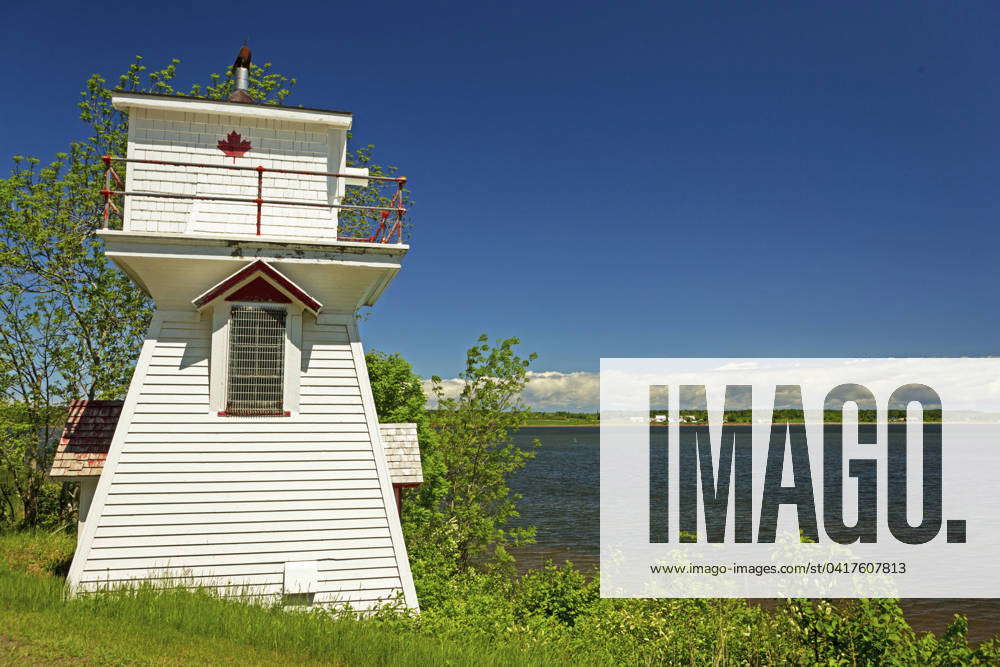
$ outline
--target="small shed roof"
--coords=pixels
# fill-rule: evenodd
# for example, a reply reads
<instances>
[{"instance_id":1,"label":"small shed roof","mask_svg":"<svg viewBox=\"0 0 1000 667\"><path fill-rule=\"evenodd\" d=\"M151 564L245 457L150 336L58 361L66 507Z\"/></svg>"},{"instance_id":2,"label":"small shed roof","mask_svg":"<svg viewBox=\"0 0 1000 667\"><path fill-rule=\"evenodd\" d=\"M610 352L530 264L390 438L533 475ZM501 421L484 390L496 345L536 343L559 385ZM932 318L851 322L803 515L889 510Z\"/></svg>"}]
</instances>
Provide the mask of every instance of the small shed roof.
<instances>
[{"instance_id":1,"label":"small shed roof","mask_svg":"<svg viewBox=\"0 0 1000 667\"><path fill-rule=\"evenodd\" d=\"M58 444L53 463L48 475L52 479L69 479L100 475L119 419L123 403L119 400L76 400L71 403L66 424Z\"/></svg>"}]
</instances>

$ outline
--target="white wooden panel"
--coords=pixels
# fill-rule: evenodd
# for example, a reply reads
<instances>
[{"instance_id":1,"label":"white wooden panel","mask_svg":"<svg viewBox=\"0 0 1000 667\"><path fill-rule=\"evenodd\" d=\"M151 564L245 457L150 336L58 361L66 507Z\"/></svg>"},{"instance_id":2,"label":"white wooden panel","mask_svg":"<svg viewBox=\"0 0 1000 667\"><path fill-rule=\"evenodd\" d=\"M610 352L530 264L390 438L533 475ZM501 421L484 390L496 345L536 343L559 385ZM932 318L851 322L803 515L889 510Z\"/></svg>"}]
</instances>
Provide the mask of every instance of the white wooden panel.
<instances>
[{"instance_id":1,"label":"white wooden panel","mask_svg":"<svg viewBox=\"0 0 1000 667\"><path fill-rule=\"evenodd\" d=\"M234 503L227 506L210 507L204 502L181 501L168 503L147 503L107 504L104 515L127 515L132 516L194 513L207 510L230 520L244 512L290 510L302 511L317 509L357 509L384 508L384 503L382 497L361 498L352 497L348 498L324 498L323 502L310 498L275 500L241 500L238 506Z\"/></svg>"},{"instance_id":2,"label":"white wooden panel","mask_svg":"<svg viewBox=\"0 0 1000 667\"><path fill-rule=\"evenodd\" d=\"M161 394L172 395L166 402L172 402L176 401L176 396L190 396L194 394L207 396L208 392L208 388L207 383L183 387L184 393L182 394L178 392L178 387L174 385L157 385L145 384L139 401L143 401L145 396L151 396Z\"/></svg>"},{"instance_id":3,"label":"white wooden panel","mask_svg":"<svg viewBox=\"0 0 1000 667\"><path fill-rule=\"evenodd\" d=\"M138 398L137 409L141 409L144 406L159 406L163 405L174 406L198 406L207 412L208 408L208 397L207 392L187 393L182 394L165 392L161 393L142 393Z\"/></svg>"},{"instance_id":4,"label":"white wooden panel","mask_svg":"<svg viewBox=\"0 0 1000 667\"><path fill-rule=\"evenodd\" d=\"M128 471L127 466L138 464L144 466L156 462L158 471L174 472L186 469L206 471L211 470L234 470L255 469L259 466L278 466L282 469L310 469L314 466L337 461L373 461L373 453L367 449L357 449L352 451L332 451L314 452L305 458L298 452L223 453L201 452L171 452L149 453L133 452L123 455L119 464L119 470Z\"/></svg>"},{"instance_id":5,"label":"white wooden panel","mask_svg":"<svg viewBox=\"0 0 1000 667\"><path fill-rule=\"evenodd\" d=\"M301 383L301 387L330 387L347 386L354 387L358 386L355 378L351 377L334 377L310 375L302 376Z\"/></svg>"},{"instance_id":6,"label":"white wooden panel","mask_svg":"<svg viewBox=\"0 0 1000 667\"><path fill-rule=\"evenodd\" d=\"M363 601L383 601L388 602L394 600L396 596L401 594L401 590L398 588L381 589L344 590L333 592L323 592L317 593L314 597L314 604L332 604L336 603L349 604L353 605L358 602Z\"/></svg>"},{"instance_id":7,"label":"white wooden panel","mask_svg":"<svg viewBox=\"0 0 1000 667\"><path fill-rule=\"evenodd\" d=\"M223 443L242 443L248 445L255 443L275 445L275 449L281 449L280 443L334 443L365 442L370 439L367 433L331 433L317 432L314 428L312 432L294 433L261 433L251 429L234 429L233 432L207 434L203 433L131 433L126 437L129 443L165 443L173 444L190 443L203 443L206 449L215 449L215 445Z\"/></svg>"},{"instance_id":8,"label":"white wooden panel","mask_svg":"<svg viewBox=\"0 0 1000 667\"><path fill-rule=\"evenodd\" d=\"M320 560L319 576L321 581L340 581L350 578L369 578L390 577L397 571L393 558L373 558L369 559ZM86 572L84 579L90 581L151 579L156 580L193 581L192 570L188 567L148 568L130 568L110 570L96 570ZM265 578L269 576L283 577L283 562L265 562L248 564L235 564L216 567L205 567L200 570L204 577L227 581L237 578L245 578L252 581L254 577Z\"/></svg>"},{"instance_id":9,"label":"white wooden panel","mask_svg":"<svg viewBox=\"0 0 1000 667\"><path fill-rule=\"evenodd\" d=\"M310 372L315 369L347 369L355 367L351 359L317 359L314 357L309 359L309 366Z\"/></svg>"},{"instance_id":10,"label":"white wooden panel","mask_svg":"<svg viewBox=\"0 0 1000 667\"><path fill-rule=\"evenodd\" d=\"M325 387L321 388L311 387L303 387L302 391L304 395L308 395L315 402L321 402L336 396L360 396L360 391L356 383L354 386L346 387ZM304 379L308 376L303 376Z\"/></svg>"},{"instance_id":11,"label":"white wooden panel","mask_svg":"<svg viewBox=\"0 0 1000 667\"><path fill-rule=\"evenodd\" d=\"M164 455L157 456L155 462L148 456L138 458L132 456L127 460L123 459L119 464L117 470L119 474L134 473L142 473L150 476L171 473L198 474L225 473L231 475L253 473L280 474L291 471L302 471L317 472L340 470L374 470L374 460L369 452L362 453L349 453L336 458L327 456L311 461L291 460L247 461L245 455L238 456L232 461L205 461L197 462L189 461L173 462L161 460ZM156 463L155 467L151 467L150 463Z\"/></svg>"},{"instance_id":12,"label":"white wooden panel","mask_svg":"<svg viewBox=\"0 0 1000 667\"><path fill-rule=\"evenodd\" d=\"M151 377L166 375L177 375L183 377L190 377L196 381L201 377L209 375L209 366L207 358L187 358L181 357L176 359L154 359L148 368L147 375Z\"/></svg>"},{"instance_id":13,"label":"white wooden panel","mask_svg":"<svg viewBox=\"0 0 1000 667\"><path fill-rule=\"evenodd\" d=\"M356 538L245 543L246 544L211 544L152 546L97 547L92 548L91 556L93 560L114 559L124 556L134 559L155 558L175 558L180 559L184 557L247 554L264 554L298 552L308 554L307 558L312 559L313 552L387 548L391 548L391 540L387 537L382 538ZM300 557L284 558L286 560L300 560Z\"/></svg>"},{"instance_id":14,"label":"white wooden panel","mask_svg":"<svg viewBox=\"0 0 1000 667\"><path fill-rule=\"evenodd\" d=\"M318 590L333 592L339 591L362 590L385 589L400 589L400 583L398 576L388 576L378 577L366 576L355 580L333 579L325 579L321 576L319 580L322 583Z\"/></svg>"},{"instance_id":15,"label":"white wooden panel","mask_svg":"<svg viewBox=\"0 0 1000 667\"><path fill-rule=\"evenodd\" d=\"M204 442L193 443L185 442L155 442L131 443L128 453L245 453L249 455L260 452L281 453L286 454L297 452L302 454L301 459L306 460L309 452L344 451L371 451L370 447L366 447L367 440L351 441L337 436L337 440L307 441L301 438L294 442Z\"/></svg>"},{"instance_id":16,"label":"white wooden panel","mask_svg":"<svg viewBox=\"0 0 1000 667\"><path fill-rule=\"evenodd\" d=\"M155 548L171 546L184 547L193 547L232 545L250 545L255 551L262 545L274 543L301 543L319 541L325 541L332 548L346 540L351 540L354 546L378 546L382 544L368 544L366 540L389 539L388 525L380 527L370 528L346 527L338 529L318 530L299 530L269 531L249 533L214 533L167 535L137 535L106 537L95 536L94 548L135 548L137 556L144 548Z\"/></svg>"},{"instance_id":17,"label":"white wooden panel","mask_svg":"<svg viewBox=\"0 0 1000 667\"><path fill-rule=\"evenodd\" d=\"M311 521L287 521L279 523L272 521L228 523L174 524L161 524L142 526L98 526L95 539L123 537L128 538L147 536L181 536L188 537L206 534L219 535L231 533L248 534L274 531L276 525L288 530L303 531L343 530L381 528L387 529L387 522L384 516L380 518L356 519L341 518Z\"/></svg>"},{"instance_id":18,"label":"white wooden panel","mask_svg":"<svg viewBox=\"0 0 1000 667\"><path fill-rule=\"evenodd\" d=\"M204 488L204 484L212 484L214 488L224 489L244 485L242 489L335 488L318 483L327 481L368 480L373 478L374 463L368 461L368 465L353 462L339 466L326 466L326 469L278 471L263 472L259 471L211 472L129 472L120 470L116 475L116 484L122 484L125 491L132 492L140 488L154 490L169 488L196 488ZM250 486L256 484L263 486Z\"/></svg>"},{"instance_id":19,"label":"white wooden panel","mask_svg":"<svg viewBox=\"0 0 1000 667\"><path fill-rule=\"evenodd\" d=\"M194 502L200 497L205 501L237 502L243 500L268 500L273 496L256 497L265 493L272 493L275 500L349 497L354 498L368 497L369 493L380 493L377 481L370 478L365 479L262 482L218 482L171 484L136 484L116 483L108 500L119 505L130 502L186 502L181 499L190 497Z\"/></svg>"},{"instance_id":20,"label":"white wooden panel","mask_svg":"<svg viewBox=\"0 0 1000 667\"><path fill-rule=\"evenodd\" d=\"M168 433L172 437L179 437L183 434L197 434L210 441L218 434L228 435L246 433L253 433L256 437L276 435L290 436L293 440L297 434L307 433L324 434L359 433L367 433L367 425L362 422L338 420L320 422L290 418L285 418L280 422L257 420L237 420L225 417L193 423L175 423L163 424L145 421L132 423L128 440L138 442L137 435L142 434L157 434Z\"/></svg>"},{"instance_id":21,"label":"white wooden panel","mask_svg":"<svg viewBox=\"0 0 1000 667\"><path fill-rule=\"evenodd\" d=\"M149 373L146 388L148 388L152 385L168 385L203 386L207 387L208 375L203 370L199 370L191 374L185 371L179 371L171 373Z\"/></svg>"},{"instance_id":22,"label":"white wooden panel","mask_svg":"<svg viewBox=\"0 0 1000 667\"><path fill-rule=\"evenodd\" d=\"M141 413L134 416L131 424L162 424L166 429L178 424L202 425L207 424L217 425L224 424L239 423L235 417L222 417L208 413L203 412L183 414ZM328 424L365 423L361 413L339 411L335 413L315 413L308 415L298 415L288 418L282 418L283 422L274 422L282 424L288 423L322 425ZM247 420L243 423L261 423L258 417L258 421Z\"/></svg>"},{"instance_id":23,"label":"white wooden panel","mask_svg":"<svg viewBox=\"0 0 1000 667\"><path fill-rule=\"evenodd\" d=\"M161 569L167 567L189 568L204 567L215 567L233 564L268 563L283 563L289 560L316 559L359 559L392 558L393 548L359 548L334 550L327 548L316 550L308 550L301 547L287 551L257 553L217 554L169 557L131 557L89 558L86 570L95 571L110 569L136 568L145 569Z\"/></svg>"},{"instance_id":24,"label":"white wooden panel","mask_svg":"<svg viewBox=\"0 0 1000 667\"><path fill-rule=\"evenodd\" d=\"M281 525L285 525L294 520L335 520L376 519L385 520L385 512L380 501L365 500L366 506L334 504L334 508L312 509L313 503L296 503L295 507L268 511L273 508L274 503L259 503L254 506L254 510L221 512L216 508L201 506L202 512L192 511L185 513L163 513L155 514L147 511L117 515L106 514L100 518L100 526L143 526L147 525L167 527L206 523L227 524L239 525L240 522L277 522ZM178 509L174 506L156 505L155 508Z\"/></svg>"},{"instance_id":25,"label":"white wooden panel","mask_svg":"<svg viewBox=\"0 0 1000 667\"><path fill-rule=\"evenodd\" d=\"M255 574L220 576L194 576L181 574L175 577L157 577L157 570L138 570L133 576L122 576L119 570L87 573L82 581L89 584L102 584L109 588L128 583L148 582L155 586L166 588L182 587L199 588L222 588L235 587L247 589L251 595L271 592L279 588L283 578L283 572L273 572Z\"/></svg>"},{"instance_id":26,"label":"white wooden panel","mask_svg":"<svg viewBox=\"0 0 1000 667\"><path fill-rule=\"evenodd\" d=\"M137 405L135 410L134 415L156 414L163 415L177 414L178 415L198 415L205 414L207 402L198 402L192 403L176 404L158 403L145 403Z\"/></svg>"},{"instance_id":27,"label":"white wooden panel","mask_svg":"<svg viewBox=\"0 0 1000 667\"><path fill-rule=\"evenodd\" d=\"M351 393L350 395L343 395L339 393L333 393L327 392L318 396L309 395L310 405L301 407L301 413L321 413L333 409L331 406L342 405L356 406L360 411L362 404L360 394Z\"/></svg>"},{"instance_id":28,"label":"white wooden panel","mask_svg":"<svg viewBox=\"0 0 1000 667\"><path fill-rule=\"evenodd\" d=\"M299 417L303 418L314 415L332 415L336 414L353 415L365 415L360 404L360 397L340 396L332 396L329 403L321 405L315 404L300 408Z\"/></svg>"},{"instance_id":29,"label":"white wooden panel","mask_svg":"<svg viewBox=\"0 0 1000 667\"><path fill-rule=\"evenodd\" d=\"M314 364L319 361L340 360L346 360L351 361L350 367L353 367L352 354L349 345L347 345L337 348L331 346L321 347L314 347L309 355L310 363L310 368L315 367L324 367Z\"/></svg>"},{"instance_id":30,"label":"white wooden panel","mask_svg":"<svg viewBox=\"0 0 1000 667\"><path fill-rule=\"evenodd\" d=\"M308 372L303 373L302 378L338 378L353 379L356 383L356 371L352 368L335 368L331 369L322 369L321 372L314 369Z\"/></svg>"},{"instance_id":31,"label":"white wooden panel","mask_svg":"<svg viewBox=\"0 0 1000 667\"><path fill-rule=\"evenodd\" d=\"M190 503L247 503L272 501L348 499L352 501L381 498L377 484L372 484L370 488L362 489L357 488L312 490L237 491L153 493L143 492L137 494L117 493L109 495L108 505L122 506L132 504L159 504L164 503L180 505ZM355 485L362 482L337 483ZM219 511L225 512L227 508L220 507Z\"/></svg>"}]
</instances>

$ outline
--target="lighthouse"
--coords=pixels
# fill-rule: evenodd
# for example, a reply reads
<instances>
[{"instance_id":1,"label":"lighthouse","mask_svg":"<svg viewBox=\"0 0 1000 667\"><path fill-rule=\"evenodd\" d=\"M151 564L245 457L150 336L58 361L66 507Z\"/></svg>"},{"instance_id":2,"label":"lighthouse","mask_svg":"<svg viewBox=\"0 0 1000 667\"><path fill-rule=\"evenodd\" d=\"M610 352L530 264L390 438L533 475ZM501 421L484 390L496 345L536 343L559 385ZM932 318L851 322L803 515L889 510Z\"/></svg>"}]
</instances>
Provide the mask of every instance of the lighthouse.
<instances>
[{"instance_id":1,"label":"lighthouse","mask_svg":"<svg viewBox=\"0 0 1000 667\"><path fill-rule=\"evenodd\" d=\"M358 308L374 305L396 275L408 248L402 238L404 178L375 177L346 164L350 112L258 104L247 90L248 49L234 67L236 90L228 101L153 94L114 92L113 106L129 115L126 156L106 156L104 228L99 231L108 257L154 300L156 308L124 401L75 401L49 477L81 482L79 542L67 580L73 592L151 581L157 585L207 587L226 595L252 596L293 606L338 606L367 609L390 602L418 608L399 518L399 491L422 481L414 424L379 424L356 318ZM386 197L352 206L349 188L382 186ZM360 218L373 221L366 233L356 233Z\"/></svg>"}]
</instances>

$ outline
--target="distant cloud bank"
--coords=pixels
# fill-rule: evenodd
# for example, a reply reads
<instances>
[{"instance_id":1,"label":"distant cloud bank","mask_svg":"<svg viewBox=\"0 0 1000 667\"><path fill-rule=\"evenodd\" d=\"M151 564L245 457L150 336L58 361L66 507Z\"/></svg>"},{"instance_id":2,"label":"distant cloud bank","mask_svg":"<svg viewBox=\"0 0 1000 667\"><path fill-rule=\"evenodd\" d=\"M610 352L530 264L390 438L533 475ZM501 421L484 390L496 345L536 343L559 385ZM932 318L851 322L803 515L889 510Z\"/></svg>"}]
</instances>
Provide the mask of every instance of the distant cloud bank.
<instances>
[{"instance_id":1,"label":"distant cloud bank","mask_svg":"<svg viewBox=\"0 0 1000 667\"><path fill-rule=\"evenodd\" d=\"M582 372L565 373L553 371L539 372L528 371L529 381L522 396L530 409L540 411L548 411L597 412L599 408L599 374L595 372ZM458 377L441 380L447 396L456 396L461 388L462 382ZM436 401L431 392L431 382L425 379L424 388L428 396L428 407L432 408L436 407Z\"/></svg>"}]
</instances>

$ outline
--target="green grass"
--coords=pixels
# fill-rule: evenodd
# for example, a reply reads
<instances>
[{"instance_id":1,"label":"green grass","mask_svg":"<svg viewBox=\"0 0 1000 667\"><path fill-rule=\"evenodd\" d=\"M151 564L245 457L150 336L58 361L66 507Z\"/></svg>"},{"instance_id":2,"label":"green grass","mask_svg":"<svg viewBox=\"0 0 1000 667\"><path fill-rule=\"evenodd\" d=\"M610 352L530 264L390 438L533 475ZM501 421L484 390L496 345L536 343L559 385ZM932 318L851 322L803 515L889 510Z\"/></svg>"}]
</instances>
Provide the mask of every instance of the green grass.
<instances>
[{"instance_id":1,"label":"green grass","mask_svg":"<svg viewBox=\"0 0 1000 667\"><path fill-rule=\"evenodd\" d=\"M334 617L323 612L289 612L274 608L222 600L203 592L161 591L144 588L64 600L62 578L47 575L30 574L0 569L0 658L6 663L56 664L71 661L87 661L105 664L292 664L373 665L466 665L559 664L563 661L548 655L533 655L516 646L447 641L406 633L368 621Z\"/></svg>"},{"instance_id":2,"label":"green grass","mask_svg":"<svg viewBox=\"0 0 1000 667\"><path fill-rule=\"evenodd\" d=\"M425 568L417 568L419 593L427 609L417 617L387 612L371 620L323 611L295 611L220 599L204 591L156 590L148 586L65 599L63 577L49 573L63 571L73 544L72 537L29 533L0 536L0 664L224 664L428 665L749 664L915 664L919 665L1000 664L1000 643L988 641L975 648L968 644L966 620L959 618L940 637L912 632L895 600L789 601L770 612L743 600L677 599L600 599L595 582L569 566L548 565L513 580L501 573Z\"/></svg>"},{"instance_id":3,"label":"green grass","mask_svg":"<svg viewBox=\"0 0 1000 667\"><path fill-rule=\"evenodd\" d=\"M53 533L42 531L26 531L22 532L0 533L0 564L12 570L34 574L42 574L65 575L68 571L74 552L76 544L75 536L62 533Z\"/></svg>"}]
</instances>

